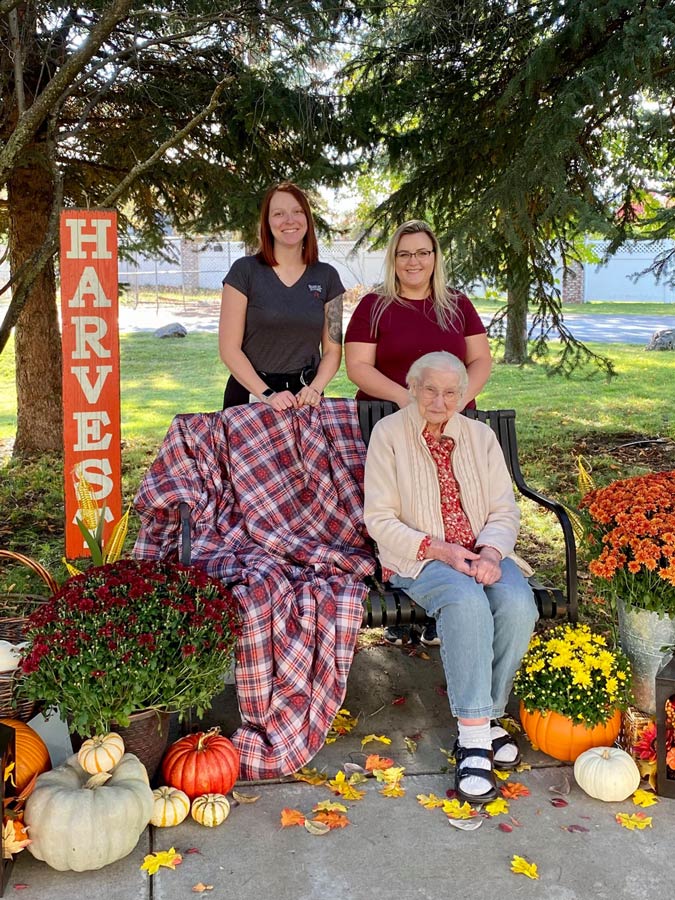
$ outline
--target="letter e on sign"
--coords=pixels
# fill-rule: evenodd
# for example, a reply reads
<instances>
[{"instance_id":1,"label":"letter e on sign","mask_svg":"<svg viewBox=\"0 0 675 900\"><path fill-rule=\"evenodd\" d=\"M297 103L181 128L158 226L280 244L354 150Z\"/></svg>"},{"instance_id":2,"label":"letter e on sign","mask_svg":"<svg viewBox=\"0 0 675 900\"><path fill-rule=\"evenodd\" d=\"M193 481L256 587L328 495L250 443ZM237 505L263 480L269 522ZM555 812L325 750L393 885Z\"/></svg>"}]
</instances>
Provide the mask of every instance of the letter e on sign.
<instances>
[{"instance_id":1,"label":"letter e on sign","mask_svg":"<svg viewBox=\"0 0 675 900\"><path fill-rule=\"evenodd\" d=\"M117 214L113 211L67 210L61 214L60 254L63 364L65 533L65 554L69 559L90 555L76 522L82 515L76 494L74 473L84 473L100 508L106 507L104 544L121 515L121 453L118 294Z\"/></svg>"}]
</instances>

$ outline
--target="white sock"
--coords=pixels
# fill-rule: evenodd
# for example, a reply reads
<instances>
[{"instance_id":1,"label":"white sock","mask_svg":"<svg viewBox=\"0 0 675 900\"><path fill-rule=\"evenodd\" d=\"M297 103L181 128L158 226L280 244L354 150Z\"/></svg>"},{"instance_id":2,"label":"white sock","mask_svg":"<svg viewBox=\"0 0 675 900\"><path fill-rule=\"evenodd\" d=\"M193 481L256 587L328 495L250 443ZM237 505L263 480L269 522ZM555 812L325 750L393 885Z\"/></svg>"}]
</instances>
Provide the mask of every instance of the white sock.
<instances>
[{"instance_id":1,"label":"white sock","mask_svg":"<svg viewBox=\"0 0 675 900\"><path fill-rule=\"evenodd\" d=\"M518 757L518 749L515 743L509 743L501 747L494 755L495 762L506 763L511 763ZM490 735L491 741L508 734L505 729L498 725L492 725L490 729Z\"/></svg>"},{"instance_id":2,"label":"white sock","mask_svg":"<svg viewBox=\"0 0 675 900\"><path fill-rule=\"evenodd\" d=\"M478 748L491 749L491 738L489 721L482 725L468 725L458 722L458 737L459 745L465 749ZM491 782L478 776L468 776L460 780L462 792L474 796L480 796L491 788ZM491 765L489 760L480 756L467 756L464 761L464 766L490 771Z\"/></svg>"}]
</instances>

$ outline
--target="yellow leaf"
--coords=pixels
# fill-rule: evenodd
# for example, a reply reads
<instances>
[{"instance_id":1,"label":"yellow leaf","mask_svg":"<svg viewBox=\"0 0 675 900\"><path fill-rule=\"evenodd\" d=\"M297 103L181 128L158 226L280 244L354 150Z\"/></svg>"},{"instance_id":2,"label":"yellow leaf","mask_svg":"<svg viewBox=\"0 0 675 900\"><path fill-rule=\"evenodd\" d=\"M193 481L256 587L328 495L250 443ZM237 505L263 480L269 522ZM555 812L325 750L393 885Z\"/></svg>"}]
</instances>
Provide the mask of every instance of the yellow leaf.
<instances>
[{"instance_id":1,"label":"yellow leaf","mask_svg":"<svg viewBox=\"0 0 675 900\"><path fill-rule=\"evenodd\" d=\"M656 761L651 761L638 759L636 762L642 778L647 778L652 789L656 792L656 787L657 765Z\"/></svg>"},{"instance_id":2,"label":"yellow leaf","mask_svg":"<svg viewBox=\"0 0 675 900\"><path fill-rule=\"evenodd\" d=\"M304 825L305 821L305 815L298 810L289 808L284 808L281 812L281 827L289 827L301 825Z\"/></svg>"},{"instance_id":3,"label":"yellow leaf","mask_svg":"<svg viewBox=\"0 0 675 900\"><path fill-rule=\"evenodd\" d=\"M331 830L330 826L320 821L305 819L304 826L307 832L315 836L321 836L327 834Z\"/></svg>"},{"instance_id":4,"label":"yellow leaf","mask_svg":"<svg viewBox=\"0 0 675 900\"><path fill-rule=\"evenodd\" d=\"M260 795L247 795L233 789L232 794L234 800L241 804L251 804L256 802L260 799Z\"/></svg>"},{"instance_id":5,"label":"yellow leaf","mask_svg":"<svg viewBox=\"0 0 675 900\"><path fill-rule=\"evenodd\" d=\"M638 788L632 796L633 803L638 806L645 808L660 802L658 798L652 791L648 791Z\"/></svg>"},{"instance_id":6,"label":"yellow leaf","mask_svg":"<svg viewBox=\"0 0 675 900\"><path fill-rule=\"evenodd\" d=\"M312 785L324 785L328 780L328 775L325 773L319 773L316 768L308 768L304 767L293 774L294 778L299 781L305 782Z\"/></svg>"},{"instance_id":7,"label":"yellow leaf","mask_svg":"<svg viewBox=\"0 0 675 900\"><path fill-rule=\"evenodd\" d=\"M424 808L428 809L441 808L446 801L432 793L428 795L418 794L416 799Z\"/></svg>"},{"instance_id":8,"label":"yellow leaf","mask_svg":"<svg viewBox=\"0 0 675 900\"><path fill-rule=\"evenodd\" d=\"M348 783L351 785L356 785L365 783L368 780L366 775L361 772L354 772L349 776Z\"/></svg>"},{"instance_id":9,"label":"yellow leaf","mask_svg":"<svg viewBox=\"0 0 675 900\"><path fill-rule=\"evenodd\" d=\"M374 769L373 774L378 781L387 783L389 784L398 782L402 778L405 771L405 767L393 767L393 766L386 769Z\"/></svg>"},{"instance_id":10,"label":"yellow leaf","mask_svg":"<svg viewBox=\"0 0 675 900\"><path fill-rule=\"evenodd\" d=\"M344 772L340 771L336 775L336 777L328 782L328 785L333 792L343 797L347 800L361 800L365 795L365 791L359 791L347 780Z\"/></svg>"},{"instance_id":11,"label":"yellow leaf","mask_svg":"<svg viewBox=\"0 0 675 900\"><path fill-rule=\"evenodd\" d=\"M378 736L374 734L369 734L364 737L361 741L361 746L362 748L369 743L373 741L377 741L386 745L391 744L391 739L383 735Z\"/></svg>"},{"instance_id":12,"label":"yellow leaf","mask_svg":"<svg viewBox=\"0 0 675 900\"><path fill-rule=\"evenodd\" d=\"M174 870L182 861L182 857L173 847L166 851L161 851L146 855L140 868L147 871L150 876L156 874L160 867L166 867Z\"/></svg>"},{"instance_id":13,"label":"yellow leaf","mask_svg":"<svg viewBox=\"0 0 675 900\"><path fill-rule=\"evenodd\" d=\"M630 815L626 813L620 813L615 816L617 822L622 826L630 830L641 830L652 826L652 818L641 813L637 813Z\"/></svg>"},{"instance_id":14,"label":"yellow leaf","mask_svg":"<svg viewBox=\"0 0 675 900\"><path fill-rule=\"evenodd\" d=\"M449 751L448 751L443 748L439 748L440 752L446 757L447 761L450 766L456 766L456 761L455 756Z\"/></svg>"},{"instance_id":15,"label":"yellow leaf","mask_svg":"<svg viewBox=\"0 0 675 900\"><path fill-rule=\"evenodd\" d=\"M327 800L317 803L312 809L313 812L347 812L347 808L344 804L334 801Z\"/></svg>"},{"instance_id":16,"label":"yellow leaf","mask_svg":"<svg viewBox=\"0 0 675 900\"><path fill-rule=\"evenodd\" d=\"M532 879L539 879L539 876L536 863L531 863L522 857L514 855L511 861L511 871L517 874L522 874Z\"/></svg>"},{"instance_id":17,"label":"yellow leaf","mask_svg":"<svg viewBox=\"0 0 675 900\"><path fill-rule=\"evenodd\" d=\"M531 764L522 762L515 767L515 772L520 773L531 770ZM533 748L536 749L538 748Z\"/></svg>"},{"instance_id":18,"label":"yellow leaf","mask_svg":"<svg viewBox=\"0 0 675 900\"><path fill-rule=\"evenodd\" d=\"M399 781L385 785L387 786L378 792L383 796L391 798L397 798L405 796L405 789L401 787Z\"/></svg>"},{"instance_id":19,"label":"yellow leaf","mask_svg":"<svg viewBox=\"0 0 675 900\"><path fill-rule=\"evenodd\" d=\"M416 753L417 747L417 742L412 739L408 737L404 737L404 741L407 751L412 754Z\"/></svg>"},{"instance_id":20,"label":"yellow leaf","mask_svg":"<svg viewBox=\"0 0 675 900\"><path fill-rule=\"evenodd\" d=\"M329 730L325 743L334 743L338 737L351 732L358 723L358 718L352 717L350 711L343 708L337 714Z\"/></svg>"},{"instance_id":21,"label":"yellow leaf","mask_svg":"<svg viewBox=\"0 0 675 900\"><path fill-rule=\"evenodd\" d=\"M507 781L510 776L511 772L494 769L494 773L497 779L503 781Z\"/></svg>"},{"instance_id":22,"label":"yellow leaf","mask_svg":"<svg viewBox=\"0 0 675 900\"><path fill-rule=\"evenodd\" d=\"M507 814L509 811L509 803L504 799L500 797L490 802L485 805L485 810L491 817L503 814Z\"/></svg>"},{"instance_id":23,"label":"yellow leaf","mask_svg":"<svg viewBox=\"0 0 675 900\"><path fill-rule=\"evenodd\" d=\"M442 807L444 812L448 818L457 819L466 819L474 817L477 815L477 811L471 807L468 801L462 804L456 799L443 801Z\"/></svg>"},{"instance_id":24,"label":"yellow leaf","mask_svg":"<svg viewBox=\"0 0 675 900\"><path fill-rule=\"evenodd\" d=\"M14 779L15 762L12 762L5 766L3 782L7 782L9 779L12 786L16 787L16 783Z\"/></svg>"}]
</instances>

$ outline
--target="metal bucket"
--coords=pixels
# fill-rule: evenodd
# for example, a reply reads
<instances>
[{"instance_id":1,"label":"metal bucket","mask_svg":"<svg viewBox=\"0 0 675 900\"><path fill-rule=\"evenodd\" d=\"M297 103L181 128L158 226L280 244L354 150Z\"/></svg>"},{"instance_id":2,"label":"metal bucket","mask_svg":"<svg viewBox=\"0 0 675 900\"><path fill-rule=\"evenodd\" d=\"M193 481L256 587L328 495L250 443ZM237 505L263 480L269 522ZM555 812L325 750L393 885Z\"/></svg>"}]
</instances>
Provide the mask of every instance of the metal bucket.
<instances>
[{"instance_id":1,"label":"metal bucket","mask_svg":"<svg viewBox=\"0 0 675 900\"><path fill-rule=\"evenodd\" d=\"M656 716L655 679L657 671L673 657L671 652L662 652L662 647L675 644L675 619L665 616L661 617L656 613L634 608L617 598L618 621L620 644L631 664L632 670L632 686L636 707L651 716Z\"/></svg>"}]
</instances>

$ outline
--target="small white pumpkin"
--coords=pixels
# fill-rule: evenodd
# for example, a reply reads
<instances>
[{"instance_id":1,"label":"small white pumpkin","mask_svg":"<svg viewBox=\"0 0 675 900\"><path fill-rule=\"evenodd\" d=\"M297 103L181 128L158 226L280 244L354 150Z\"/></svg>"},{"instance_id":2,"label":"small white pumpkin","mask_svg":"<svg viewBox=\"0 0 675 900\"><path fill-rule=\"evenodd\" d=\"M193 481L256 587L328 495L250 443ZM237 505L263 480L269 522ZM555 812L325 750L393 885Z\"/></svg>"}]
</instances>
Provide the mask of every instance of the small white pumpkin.
<instances>
[{"instance_id":1,"label":"small white pumpkin","mask_svg":"<svg viewBox=\"0 0 675 900\"><path fill-rule=\"evenodd\" d=\"M179 824L186 818L190 811L190 800L186 793L176 788L168 786L163 786L153 790L154 803L152 816L150 823L158 827L171 827Z\"/></svg>"},{"instance_id":2,"label":"small white pumpkin","mask_svg":"<svg viewBox=\"0 0 675 900\"><path fill-rule=\"evenodd\" d=\"M574 767L574 776L580 787L591 797L609 802L619 802L625 800L640 786L640 775L637 765L631 756L620 748L612 747L595 747L584 752L576 759Z\"/></svg>"},{"instance_id":3,"label":"small white pumpkin","mask_svg":"<svg viewBox=\"0 0 675 900\"><path fill-rule=\"evenodd\" d=\"M113 732L101 735L96 735L84 741L78 753L78 762L85 771L91 774L111 771L121 760L125 751L124 741L119 734Z\"/></svg>"},{"instance_id":4,"label":"small white pumpkin","mask_svg":"<svg viewBox=\"0 0 675 900\"><path fill-rule=\"evenodd\" d=\"M207 827L214 827L220 825L228 817L230 810L230 803L225 795L217 793L209 793L195 798L192 804L191 811L192 818L199 823Z\"/></svg>"}]
</instances>

